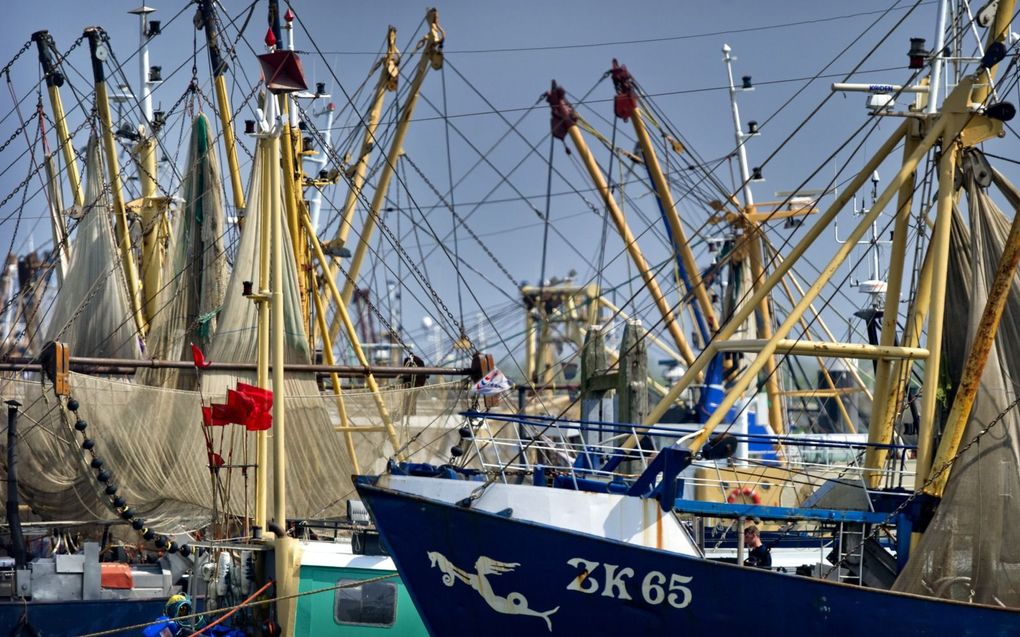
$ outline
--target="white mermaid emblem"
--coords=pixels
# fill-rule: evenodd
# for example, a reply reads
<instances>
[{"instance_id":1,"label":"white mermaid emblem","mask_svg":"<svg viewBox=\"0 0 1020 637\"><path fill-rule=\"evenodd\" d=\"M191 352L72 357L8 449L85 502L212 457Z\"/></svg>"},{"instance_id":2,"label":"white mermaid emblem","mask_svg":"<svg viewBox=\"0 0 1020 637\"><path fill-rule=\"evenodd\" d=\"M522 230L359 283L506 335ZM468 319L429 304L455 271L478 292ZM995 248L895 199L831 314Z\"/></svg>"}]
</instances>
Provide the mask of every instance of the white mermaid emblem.
<instances>
[{"instance_id":1,"label":"white mermaid emblem","mask_svg":"<svg viewBox=\"0 0 1020 637\"><path fill-rule=\"evenodd\" d=\"M480 595L493 610L503 614L517 614L542 618L546 622L548 630L552 631L550 616L559 610L559 606L543 613L529 608L527 600L521 593L513 592L504 597L496 595L486 577L488 575L498 575L513 571L521 564L503 562L481 555L475 562L476 573L470 573L454 565L443 555L430 550L427 554L432 567L437 567L443 572L442 583L451 588L458 579L478 591Z\"/></svg>"}]
</instances>

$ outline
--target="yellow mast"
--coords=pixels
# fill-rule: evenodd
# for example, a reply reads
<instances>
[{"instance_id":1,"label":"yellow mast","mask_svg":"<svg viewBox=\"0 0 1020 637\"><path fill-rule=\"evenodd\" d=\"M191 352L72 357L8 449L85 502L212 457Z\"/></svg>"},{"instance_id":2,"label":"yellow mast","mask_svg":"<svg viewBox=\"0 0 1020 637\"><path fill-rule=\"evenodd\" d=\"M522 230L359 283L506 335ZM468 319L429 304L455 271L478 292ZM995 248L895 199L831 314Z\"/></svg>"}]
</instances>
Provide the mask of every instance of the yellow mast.
<instances>
[{"instance_id":1,"label":"yellow mast","mask_svg":"<svg viewBox=\"0 0 1020 637\"><path fill-rule=\"evenodd\" d=\"M893 233L893 239L881 331L880 346L890 346L895 344L901 291L914 186L916 174L904 181L899 193ZM898 395L898 391L887 391L883 389L875 392L869 433L869 445L886 444L892 441L895 408ZM888 451L885 447L870 446L866 449L864 464L866 469L871 469L865 475L870 487L877 488L883 475L878 470L884 466ZM875 377L875 388L887 388L895 386L889 381L899 378L900 360L878 359ZM904 142L904 161L913 153L919 140L917 123L910 123Z\"/></svg>"},{"instance_id":2,"label":"yellow mast","mask_svg":"<svg viewBox=\"0 0 1020 637\"><path fill-rule=\"evenodd\" d=\"M328 273L329 263L313 230L308 215L303 215L303 221L311 239L311 246L314 254L324 274L324 280L337 306L337 314L341 321L353 351L360 365L367 370L370 365L362 347L353 323L350 318L346 305L342 302L340 293L333 278ZM389 412L382 398L376 379L371 372L366 371L365 380L375 402L378 413L398 459L403 459L404 455L400 450L400 443Z\"/></svg>"},{"instance_id":3,"label":"yellow mast","mask_svg":"<svg viewBox=\"0 0 1020 637\"><path fill-rule=\"evenodd\" d=\"M280 204L280 134L286 134L287 127L276 122L269 136L269 167L271 174L271 271L270 275L271 285L270 297L271 323L270 345L273 400L272 417L274 482L274 517L277 524L286 529L286 481L284 359L284 347L283 258L283 211Z\"/></svg>"},{"instance_id":4,"label":"yellow mast","mask_svg":"<svg viewBox=\"0 0 1020 637\"><path fill-rule=\"evenodd\" d=\"M960 84L970 89L960 97L958 88L945 100L942 117L950 119L958 133L944 141L939 166L939 188L935 231L929 251L933 251L930 308L927 330L928 348L933 352L924 369L924 388L920 418L915 485L924 485L931 471L935 429L936 391L939 369L945 299L946 269L948 262L949 228L955 196L955 175L959 152L1003 131L1002 122L989 120L986 116L974 114L969 107L974 103L983 104L988 99L997 64L991 64L989 68L980 70L977 78L971 78ZM1006 281L1004 290L993 287L965 368L940 448L939 461L945 463L955 456L995 332L986 321L1002 315L1002 307L994 307L1002 303L1009 285ZM1001 0L988 35L986 50L1004 40L1013 14L1015 0ZM1001 271L1002 265L1017 256L1009 252L1016 248L1007 244L994 285L1003 286L1001 278L1009 276ZM949 475L945 472L924 490L930 494L940 494ZM1009 237L1011 241L1017 241L1015 222Z\"/></svg>"},{"instance_id":5,"label":"yellow mast","mask_svg":"<svg viewBox=\"0 0 1020 637\"><path fill-rule=\"evenodd\" d=\"M205 31L207 48L213 77L213 83L217 101L218 114L221 124L235 208L237 208L239 217L245 206L245 201L236 147L236 140L233 128L233 113L226 84L225 74L228 67L219 49L213 0L198 0L201 22Z\"/></svg>"},{"instance_id":6,"label":"yellow mast","mask_svg":"<svg viewBox=\"0 0 1020 637\"><path fill-rule=\"evenodd\" d=\"M103 142L110 184L119 250L136 328L139 334L143 336L147 333L148 325L141 302L140 284L132 250L130 234L121 184L119 163L113 128L105 77L104 62L109 56L105 33L100 27L88 27L83 34L89 41L91 55L96 98L96 105L102 127Z\"/></svg>"},{"instance_id":7,"label":"yellow mast","mask_svg":"<svg viewBox=\"0 0 1020 637\"><path fill-rule=\"evenodd\" d=\"M256 385L264 389L269 388L270 333L270 256L272 217L272 201L279 198L279 192L273 190L273 174L276 169L271 163L268 135L263 134L258 141L256 152L260 159L261 176L260 183L262 190L260 198L261 207L257 212L260 216L258 293L249 298L257 305L257 330L258 348ZM261 430L256 433L256 470L255 525L265 530L267 520L268 432Z\"/></svg>"},{"instance_id":8,"label":"yellow mast","mask_svg":"<svg viewBox=\"0 0 1020 637\"><path fill-rule=\"evenodd\" d=\"M399 52L396 45L396 29L390 25L387 35L387 53L376 64L380 69L379 78L374 90L361 148L357 159L353 167L354 173L351 178L350 186L342 209L340 223L334 241L340 248L345 245L352 227L355 209L364 185L370 156L377 142L376 133L383 109L385 94L396 90L399 73ZM337 270L335 262L330 271L335 275Z\"/></svg>"},{"instance_id":9,"label":"yellow mast","mask_svg":"<svg viewBox=\"0 0 1020 637\"><path fill-rule=\"evenodd\" d=\"M389 185L395 171L399 156L403 151L403 145L424 78L430 67L437 70L441 67L443 62L442 45L446 35L438 23L438 11L433 7L427 11L426 21L429 25L429 33L417 44L421 55L410 86L406 103L402 112L388 153L355 250L347 272L347 279L343 286L341 296L344 306L350 303L359 271L368 249L371 236L388 193ZM335 320L330 334L334 335L339 331Z\"/></svg>"},{"instance_id":10,"label":"yellow mast","mask_svg":"<svg viewBox=\"0 0 1020 637\"><path fill-rule=\"evenodd\" d=\"M632 100L633 107L622 112L629 114L642 152L642 157L651 176L664 214L668 222L675 247L681 258L689 283L689 292L693 293L707 325L709 339L718 327L718 321L708 291L702 280L700 270L689 245L670 186L664 175L652 142L644 122L644 116L637 97L633 92L632 79L625 66L618 65L617 61L613 60L612 76L617 93L617 102ZM617 115L623 117L622 113L618 110Z\"/></svg>"},{"instance_id":11,"label":"yellow mast","mask_svg":"<svg viewBox=\"0 0 1020 637\"><path fill-rule=\"evenodd\" d=\"M64 76L58 69L50 54L55 47L52 36L46 31L38 31L32 35L32 40L36 42L52 111L58 144L61 150L75 206L81 208L84 204L84 198L80 175L74 152L73 141L70 137L60 91L64 81Z\"/></svg>"},{"instance_id":12,"label":"yellow mast","mask_svg":"<svg viewBox=\"0 0 1020 637\"><path fill-rule=\"evenodd\" d=\"M665 298L623 214L609 189L602 171L587 145L581 132L576 124L577 117L572 107L565 99L565 91L554 83L546 98L553 110L553 135L561 139L569 135L596 188L600 194L623 242L662 318L665 327L673 339L678 351L689 366L695 361L695 355L675 318L673 309Z\"/></svg>"}]
</instances>

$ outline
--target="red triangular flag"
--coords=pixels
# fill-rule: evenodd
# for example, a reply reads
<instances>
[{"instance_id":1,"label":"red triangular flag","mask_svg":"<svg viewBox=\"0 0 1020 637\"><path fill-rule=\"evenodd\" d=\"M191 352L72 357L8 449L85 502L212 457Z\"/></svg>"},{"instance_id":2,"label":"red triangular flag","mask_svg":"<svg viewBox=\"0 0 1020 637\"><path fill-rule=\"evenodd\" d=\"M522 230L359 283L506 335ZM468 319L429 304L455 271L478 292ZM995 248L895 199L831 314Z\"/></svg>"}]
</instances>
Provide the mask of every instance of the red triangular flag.
<instances>
[{"instance_id":1,"label":"red triangular flag","mask_svg":"<svg viewBox=\"0 0 1020 637\"><path fill-rule=\"evenodd\" d=\"M203 353L199 347L193 343L191 343L191 347L192 351L194 364L197 368L202 369L208 368L211 364L211 361L206 360Z\"/></svg>"}]
</instances>

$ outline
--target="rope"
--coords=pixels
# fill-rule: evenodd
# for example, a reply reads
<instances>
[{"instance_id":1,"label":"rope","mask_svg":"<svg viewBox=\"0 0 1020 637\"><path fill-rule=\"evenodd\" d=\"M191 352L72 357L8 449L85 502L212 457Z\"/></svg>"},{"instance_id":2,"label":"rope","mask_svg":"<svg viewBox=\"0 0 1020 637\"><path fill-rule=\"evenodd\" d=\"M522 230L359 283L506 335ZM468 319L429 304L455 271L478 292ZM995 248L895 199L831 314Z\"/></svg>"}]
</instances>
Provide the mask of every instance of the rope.
<instances>
[{"instance_id":1,"label":"rope","mask_svg":"<svg viewBox=\"0 0 1020 637\"><path fill-rule=\"evenodd\" d=\"M457 232L457 218L454 209L455 204L450 141L450 126L447 109L447 97L445 66L440 72L442 91L442 102L445 127L444 128L449 189L449 205L451 213L451 223L453 232L454 254L454 261L460 264L459 249L459 242ZM462 292L462 277L457 276L457 298L461 331L461 338L466 337Z\"/></svg>"},{"instance_id":2,"label":"rope","mask_svg":"<svg viewBox=\"0 0 1020 637\"><path fill-rule=\"evenodd\" d=\"M953 466L960 457L972 447L996 425L1000 422L1015 408L1020 404L1020 397L1018 397L1001 412L973 438L952 457L939 467L933 470L922 486L918 488L884 519L882 525L893 519L923 493L925 489L939 479L942 474ZM882 524L876 524L874 530L856 546L846 551L846 555L836 562L826 573L823 579L827 579L832 572L844 564L856 550L868 540L876 537L881 528Z\"/></svg>"},{"instance_id":3,"label":"rope","mask_svg":"<svg viewBox=\"0 0 1020 637\"><path fill-rule=\"evenodd\" d=\"M248 597L237 607L232 609L194 634L195 636L203 634L209 629L221 623L236 613L241 607L255 599L257 597L274 583L274 580L270 579L260 588L254 593Z\"/></svg>"},{"instance_id":4,"label":"rope","mask_svg":"<svg viewBox=\"0 0 1020 637\"><path fill-rule=\"evenodd\" d=\"M348 588L356 588L363 585L385 580L398 576L398 572L387 575L312 590L250 602L246 600L240 604L175 618L180 620L195 619L213 614L220 614L245 608L271 604L276 602ZM98 637L136 630L164 623L163 621L154 621L110 629L81 635L78 637Z\"/></svg>"}]
</instances>

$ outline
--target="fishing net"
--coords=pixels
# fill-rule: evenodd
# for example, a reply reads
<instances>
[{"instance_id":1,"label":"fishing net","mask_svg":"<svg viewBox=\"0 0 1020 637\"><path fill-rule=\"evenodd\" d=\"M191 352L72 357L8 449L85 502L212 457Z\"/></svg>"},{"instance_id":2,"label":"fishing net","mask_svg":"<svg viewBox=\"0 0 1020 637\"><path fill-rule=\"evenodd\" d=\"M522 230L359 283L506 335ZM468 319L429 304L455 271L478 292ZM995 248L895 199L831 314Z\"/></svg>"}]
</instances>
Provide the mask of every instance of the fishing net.
<instances>
[{"instance_id":1,"label":"fishing net","mask_svg":"<svg viewBox=\"0 0 1020 637\"><path fill-rule=\"evenodd\" d=\"M58 285L62 285L69 263L70 248L67 239L68 234L64 214L63 196L59 171L57 167L57 160L55 152L46 156L44 165L47 179L46 193L50 217L51 235L54 248L57 252L55 260Z\"/></svg>"},{"instance_id":2,"label":"fishing net","mask_svg":"<svg viewBox=\"0 0 1020 637\"><path fill-rule=\"evenodd\" d=\"M127 288L123 277L120 253L111 227L108 191L105 184L103 163L98 141L94 135L89 140L86 156L86 174L85 199L74 240L74 247L67 273L55 299L45 340L59 340L70 345L75 356L116 358L140 358L140 349Z\"/></svg>"},{"instance_id":3,"label":"fishing net","mask_svg":"<svg viewBox=\"0 0 1020 637\"><path fill-rule=\"evenodd\" d=\"M986 604L1020 607L1020 501L1020 414L1015 406L1020 359L1020 281L1015 279L963 438L961 456L954 462L941 505L893 588L897 590ZM957 289L946 298L958 300L969 312L947 312L946 333L955 333L955 343L964 335L972 343L1011 223L986 192L976 185L973 175L967 173L966 180L971 224L969 292ZM1014 208L1020 210L1020 195L1003 177L996 175L996 183ZM986 427L988 431L970 445Z\"/></svg>"},{"instance_id":4,"label":"fishing net","mask_svg":"<svg viewBox=\"0 0 1020 637\"><path fill-rule=\"evenodd\" d=\"M163 532L195 528L208 524L213 508L237 516L252 515L255 469L244 469L244 450L254 436L238 425L204 427L200 407L212 397L195 392L160 388L74 373L70 376L72 395L81 403L79 415L88 422L87 435L96 441L96 451L128 505L153 528ZM80 446L81 436L73 428L74 418L64 410L50 388L36 380L9 380L3 387L2 398L23 402L19 454L20 495L33 511L48 520L116 520ZM311 394L286 396L288 517L302 520L342 516L347 499L356 498L352 485L348 456L341 434L333 428L340 422L334 398L316 391ZM382 397L394 419L400 443L415 460L432 461L449 456L452 415L465 404L465 383L432 384L415 390L400 386L383 389ZM353 434L363 473L381 473L394 450L386 434L379 430L374 398L365 391L351 391L343 395L350 423L364 431ZM224 460L214 494L209 452L210 447ZM309 412L323 416L321 420L306 417ZM269 429L270 449L274 433Z\"/></svg>"},{"instance_id":5,"label":"fishing net","mask_svg":"<svg viewBox=\"0 0 1020 637\"><path fill-rule=\"evenodd\" d=\"M190 360L190 343L194 342L205 349L216 326L216 316L223 302L228 278L226 256L223 239L225 210L219 165L212 140L211 127L205 115L200 114L193 121L187 163L188 169L182 183L183 209L176 219L168 257L164 266L162 289L146 292L147 296L155 296L158 314L151 318L151 330L146 341L147 354L154 359ZM184 374L172 369L143 369L138 372L137 379L142 383L195 390L193 374Z\"/></svg>"},{"instance_id":6,"label":"fishing net","mask_svg":"<svg viewBox=\"0 0 1020 637\"><path fill-rule=\"evenodd\" d=\"M214 513L252 517L255 488L256 435L238 425L204 426L201 406L226 402L226 392L240 381L254 383L254 374L191 369L171 375L139 374L139 378L167 382L165 386L71 374L71 388L99 456L132 510L154 529L164 532L206 526ZM348 422L342 432L338 398L332 391L322 391L314 373L286 373L285 408L288 518L306 519L336 517L344 512L347 499L356 497L351 479L353 464L345 436L349 437L362 473L381 473L388 458L400 454L419 462L447 462L461 422L455 413L466 405L466 384L458 382L411 389L398 384L384 385L380 399L390 416L396 445L382 425L374 394L346 388L342 396ZM167 296L167 307L168 317L156 319L154 342L172 358L180 358L195 334L196 320L215 310L216 298L223 300L206 357L215 362L255 363L258 355L258 306L242 293L246 280L260 287L259 253L265 208L271 204L262 188L269 175L268 140L260 139L253 168L246 216L229 282L220 286L220 225L200 223L223 215L213 158L208 151L208 125L198 118L192 136L192 159L201 159L185 180L185 203L169 264L187 273L184 277L167 272ZM47 388L38 382L18 379L3 385L3 399L16 398L25 405L21 439L21 496L44 519L116 519L80 447L80 435L73 430L74 419ZM302 320L301 304L290 238L285 224L281 241L284 263L283 291L285 356L286 363L309 363L312 358ZM97 214L81 227L98 237L100 258L107 269L118 260L106 216ZM100 287L99 292L116 293L121 323L132 328L124 289ZM71 327L78 325L86 335L118 332L105 321L91 331L91 313L89 321L64 320ZM81 353L83 340L69 328L54 331ZM71 278L84 275L74 262L64 287L74 290ZM90 170L90 200L96 199L97 171ZM92 253L92 244L76 244L75 258ZM89 355L124 355L109 351L86 350ZM104 310L79 301L68 307ZM118 277L93 274L96 279L117 282ZM275 440L272 427L266 436L271 451ZM93 144L90 167L99 162ZM274 509L270 487L267 511ZM273 485L272 466L266 483Z\"/></svg>"}]
</instances>

